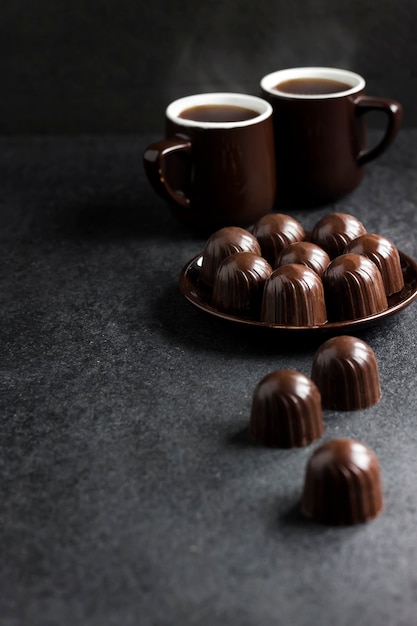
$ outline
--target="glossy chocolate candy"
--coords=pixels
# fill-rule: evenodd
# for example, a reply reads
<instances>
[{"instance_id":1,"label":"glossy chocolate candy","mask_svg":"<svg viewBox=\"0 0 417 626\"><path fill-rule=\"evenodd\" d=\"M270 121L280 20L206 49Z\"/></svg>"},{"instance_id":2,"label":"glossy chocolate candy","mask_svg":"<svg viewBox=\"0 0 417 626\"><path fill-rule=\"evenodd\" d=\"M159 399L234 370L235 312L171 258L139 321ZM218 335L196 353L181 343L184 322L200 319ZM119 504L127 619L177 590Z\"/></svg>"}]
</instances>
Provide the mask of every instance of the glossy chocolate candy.
<instances>
[{"instance_id":1,"label":"glossy chocolate candy","mask_svg":"<svg viewBox=\"0 0 417 626\"><path fill-rule=\"evenodd\" d=\"M363 255L357 254L343 254L334 259L326 269L322 277L329 321L346 321L353 320L379 313L387 309L388 304L381 274L375 263Z\"/></svg>"},{"instance_id":2,"label":"glossy chocolate candy","mask_svg":"<svg viewBox=\"0 0 417 626\"><path fill-rule=\"evenodd\" d=\"M346 411L366 408L375 404L380 400L381 394L378 365L375 354L368 344L356 337L345 335L330 338L319 347L314 356L311 373L311 377L319 389L321 394L323 408Z\"/></svg>"},{"instance_id":3,"label":"glossy chocolate candy","mask_svg":"<svg viewBox=\"0 0 417 626\"><path fill-rule=\"evenodd\" d=\"M262 254L268 261L272 267L276 267L276 260L279 253L291 243L298 241L302 241L305 237L305 232L303 226L296 220L288 215L280 213L273 213L264 216L255 223L252 232L259 242L262 250Z\"/></svg>"},{"instance_id":4,"label":"glossy chocolate candy","mask_svg":"<svg viewBox=\"0 0 417 626\"><path fill-rule=\"evenodd\" d=\"M357 218L352 215L343 213L332 213L326 215L319 220L314 227L311 234L311 241L324 249L332 259L342 254L349 242L367 232L363 224Z\"/></svg>"},{"instance_id":5,"label":"glossy chocolate candy","mask_svg":"<svg viewBox=\"0 0 417 626\"><path fill-rule=\"evenodd\" d=\"M319 246L310 242L304 241L298 241L287 246L278 256L276 260L276 267L293 263L305 265L317 273L321 277L330 262L330 256Z\"/></svg>"},{"instance_id":6,"label":"glossy chocolate candy","mask_svg":"<svg viewBox=\"0 0 417 626\"><path fill-rule=\"evenodd\" d=\"M238 252L251 252L260 256L261 252L260 244L254 236L248 231L240 227L229 226L219 229L210 236L206 243L203 251L201 268L199 277L202 282L209 286L213 285L217 270L221 263L226 257Z\"/></svg>"},{"instance_id":7,"label":"glossy chocolate candy","mask_svg":"<svg viewBox=\"0 0 417 626\"><path fill-rule=\"evenodd\" d=\"M307 464L301 504L301 510L305 516L319 523L330 525L351 525L366 522L377 516L383 508L383 500L379 462L373 451L358 441L351 439L337 439L328 441L315 450Z\"/></svg>"},{"instance_id":8,"label":"glossy chocolate candy","mask_svg":"<svg viewBox=\"0 0 417 626\"><path fill-rule=\"evenodd\" d=\"M220 265L216 274L213 287L212 302L213 307L222 312L244 316L259 316L259 310L265 282L272 273L272 268L264 258L251 252L238 252L225 258Z\"/></svg>"},{"instance_id":9,"label":"glossy chocolate candy","mask_svg":"<svg viewBox=\"0 0 417 626\"><path fill-rule=\"evenodd\" d=\"M395 245L387 238L377 234L365 234L350 242L345 249L345 253L352 253L364 255L376 264L381 273L386 295L388 296L398 292L404 287L404 279L401 267L399 253Z\"/></svg>"},{"instance_id":10,"label":"glossy chocolate candy","mask_svg":"<svg viewBox=\"0 0 417 626\"><path fill-rule=\"evenodd\" d=\"M250 421L250 431L253 438L259 443L265 446L283 448L289 448L307 445L322 436L324 430L320 394L315 384L303 374L294 370L278 370L270 373L261 380L256 387L253 396Z\"/></svg>"},{"instance_id":11,"label":"glossy chocolate candy","mask_svg":"<svg viewBox=\"0 0 417 626\"><path fill-rule=\"evenodd\" d=\"M327 318L322 280L314 271L302 264L288 264L280 267L273 272L265 284L261 312L261 320L266 323L271 324L297 326L312 326L325 324Z\"/></svg>"}]
</instances>

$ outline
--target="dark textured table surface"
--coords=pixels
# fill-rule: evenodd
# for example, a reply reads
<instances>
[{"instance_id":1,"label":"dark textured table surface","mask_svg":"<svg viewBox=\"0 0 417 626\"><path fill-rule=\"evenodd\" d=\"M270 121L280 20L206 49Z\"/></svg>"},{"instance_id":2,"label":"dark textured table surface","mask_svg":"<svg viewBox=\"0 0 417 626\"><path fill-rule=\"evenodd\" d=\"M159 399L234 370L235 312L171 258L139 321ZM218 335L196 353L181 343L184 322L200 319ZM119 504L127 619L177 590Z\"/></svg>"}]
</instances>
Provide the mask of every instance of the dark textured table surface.
<instances>
[{"instance_id":1,"label":"dark textured table surface","mask_svg":"<svg viewBox=\"0 0 417 626\"><path fill-rule=\"evenodd\" d=\"M204 314L181 297L177 280L182 266L202 249L205 238L178 225L149 187L140 164L144 147L157 136L0 138L1 448L1 496L0 621L3 626L131 626L166 626L375 625L415 626L417 622L417 464L416 303L386 322L359 333L378 357L383 397L375 407L349 413L325 411L325 439L349 436L363 441L378 454L382 470L386 510L373 522L349 528L326 528L303 520L298 508L306 461L317 445L285 451L264 449L251 444L246 433L253 389L258 380L274 368L295 368L309 375L314 352L322 339L314 336L308 341L267 333L250 333ZM366 179L356 192L336 205L315 211L290 213L308 227L332 209L355 214L369 230L386 235L403 251L417 259L417 131L404 129L389 152L368 168Z\"/></svg>"}]
</instances>

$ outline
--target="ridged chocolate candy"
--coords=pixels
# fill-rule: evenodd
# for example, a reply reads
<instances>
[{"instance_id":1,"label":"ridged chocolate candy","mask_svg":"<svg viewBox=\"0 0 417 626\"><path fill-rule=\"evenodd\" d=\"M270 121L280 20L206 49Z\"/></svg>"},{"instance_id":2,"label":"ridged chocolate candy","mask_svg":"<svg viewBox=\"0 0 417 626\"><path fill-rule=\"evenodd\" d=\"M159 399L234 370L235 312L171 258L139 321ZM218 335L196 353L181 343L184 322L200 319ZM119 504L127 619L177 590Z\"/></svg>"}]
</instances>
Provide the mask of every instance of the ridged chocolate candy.
<instances>
[{"instance_id":1,"label":"ridged chocolate candy","mask_svg":"<svg viewBox=\"0 0 417 626\"><path fill-rule=\"evenodd\" d=\"M305 265L317 273L321 277L324 271L330 262L330 257L320 246L306 241L299 241L288 245L278 256L276 262L276 268L283 265L295 263Z\"/></svg>"},{"instance_id":2,"label":"ridged chocolate candy","mask_svg":"<svg viewBox=\"0 0 417 626\"><path fill-rule=\"evenodd\" d=\"M323 408L346 411L361 409L374 405L380 400L381 394L378 365L376 357L369 345L357 337L344 335L330 338L319 347L313 359L311 377L319 389L321 394Z\"/></svg>"},{"instance_id":3,"label":"ridged chocolate candy","mask_svg":"<svg viewBox=\"0 0 417 626\"><path fill-rule=\"evenodd\" d=\"M232 227L225 227L215 232L210 236L205 245L202 256L202 263L200 273L200 280L209 286L213 285L216 272L220 264L226 257L238 252L251 252L260 256L261 252L260 244L254 236L248 231L242 228L230 226Z\"/></svg>"},{"instance_id":4,"label":"ridged chocolate candy","mask_svg":"<svg viewBox=\"0 0 417 626\"><path fill-rule=\"evenodd\" d=\"M377 234L365 234L350 242L346 248L344 253L350 253L361 254L367 257L376 264L381 273L386 294L388 296L398 292L404 287L404 279L401 267L399 253L395 245L387 238Z\"/></svg>"},{"instance_id":5,"label":"ridged chocolate candy","mask_svg":"<svg viewBox=\"0 0 417 626\"><path fill-rule=\"evenodd\" d=\"M277 370L264 377L256 386L253 396L250 420L250 431L253 438L262 445L281 448L289 448L307 445L322 436L324 430L320 394L315 384L303 374L294 370Z\"/></svg>"},{"instance_id":6,"label":"ridged chocolate candy","mask_svg":"<svg viewBox=\"0 0 417 626\"><path fill-rule=\"evenodd\" d=\"M273 267L276 265L276 259L278 255L285 247L294 242L303 240L305 237L305 232L303 226L296 220L288 215L280 213L274 213L266 215L256 222L252 230L253 234L259 241L263 255Z\"/></svg>"},{"instance_id":7,"label":"ridged chocolate candy","mask_svg":"<svg viewBox=\"0 0 417 626\"><path fill-rule=\"evenodd\" d=\"M343 254L332 261L326 269L322 277L329 321L344 321L353 320L379 313L387 309L388 305L381 273L375 264L365 256L358 254Z\"/></svg>"},{"instance_id":8,"label":"ridged chocolate candy","mask_svg":"<svg viewBox=\"0 0 417 626\"><path fill-rule=\"evenodd\" d=\"M271 324L294 326L312 326L324 324L327 320L323 286L321 279L314 271L304 265L298 264L288 264L280 267L273 272L265 284L261 312L261 320L266 323Z\"/></svg>"},{"instance_id":9,"label":"ridged chocolate candy","mask_svg":"<svg viewBox=\"0 0 417 626\"><path fill-rule=\"evenodd\" d=\"M337 439L328 441L315 450L307 464L301 504L301 510L305 516L319 523L330 525L352 525L368 521L376 517L383 508L383 500L379 462L373 451L358 441L351 439Z\"/></svg>"},{"instance_id":10,"label":"ridged chocolate candy","mask_svg":"<svg viewBox=\"0 0 417 626\"><path fill-rule=\"evenodd\" d=\"M268 262L261 256L248 252L238 252L225 258L220 265L216 274L213 287L212 306L222 312L244 316L258 316L265 282L272 273L272 269Z\"/></svg>"},{"instance_id":11,"label":"ridged chocolate candy","mask_svg":"<svg viewBox=\"0 0 417 626\"><path fill-rule=\"evenodd\" d=\"M348 243L359 236L365 234L366 230L363 224L355 217L349 214L341 213L332 213L321 218L314 227L311 234L311 241L324 249L332 259L342 254Z\"/></svg>"}]
</instances>

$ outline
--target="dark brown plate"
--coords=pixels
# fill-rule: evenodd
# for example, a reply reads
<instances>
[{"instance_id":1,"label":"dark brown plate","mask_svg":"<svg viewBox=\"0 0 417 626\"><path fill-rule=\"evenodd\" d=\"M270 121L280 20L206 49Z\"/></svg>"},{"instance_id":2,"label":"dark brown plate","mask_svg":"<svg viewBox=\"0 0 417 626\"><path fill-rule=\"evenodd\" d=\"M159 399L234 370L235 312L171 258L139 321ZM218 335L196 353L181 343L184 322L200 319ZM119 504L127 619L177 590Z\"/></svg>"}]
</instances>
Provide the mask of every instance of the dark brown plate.
<instances>
[{"instance_id":1,"label":"dark brown plate","mask_svg":"<svg viewBox=\"0 0 417 626\"><path fill-rule=\"evenodd\" d=\"M349 321L331 322L316 326L295 326L268 324L254 319L250 319L224 313L212 307L210 303L210 290L199 282L199 271L202 260L202 254L198 255L186 264L180 275L179 284L182 294L195 306L213 316L242 325L271 329L278 331L292 332L347 331L375 324L394 314L399 312L411 304L417 297L417 263L405 253L399 252L405 285L401 291L388 297L388 309L373 315Z\"/></svg>"}]
</instances>

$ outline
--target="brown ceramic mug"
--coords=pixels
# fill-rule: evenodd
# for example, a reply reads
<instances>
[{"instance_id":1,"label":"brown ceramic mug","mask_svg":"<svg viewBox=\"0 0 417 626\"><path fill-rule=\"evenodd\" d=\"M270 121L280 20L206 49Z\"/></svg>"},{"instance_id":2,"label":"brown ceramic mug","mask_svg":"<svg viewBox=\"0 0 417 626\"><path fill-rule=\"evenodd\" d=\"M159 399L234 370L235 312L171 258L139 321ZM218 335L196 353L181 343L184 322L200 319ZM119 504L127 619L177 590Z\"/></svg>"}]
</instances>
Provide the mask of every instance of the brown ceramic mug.
<instances>
[{"instance_id":1,"label":"brown ceramic mug","mask_svg":"<svg viewBox=\"0 0 417 626\"><path fill-rule=\"evenodd\" d=\"M167 201L173 214L182 221L207 228L215 228L228 225L248 226L270 211L274 205L276 188L275 167L275 155L273 139L272 106L267 102L255 96L232 93L209 93L185 97L171 103L166 110L166 138L149 146L144 153L144 166L149 180L156 192Z\"/></svg>"},{"instance_id":2,"label":"brown ceramic mug","mask_svg":"<svg viewBox=\"0 0 417 626\"><path fill-rule=\"evenodd\" d=\"M334 201L355 189L362 180L365 165L383 153L397 135L402 120L402 107L398 102L386 98L372 97L364 94L365 80L358 74L343 69L314 67L300 67L274 72L263 77L261 81L262 96L272 104L274 111L274 125L277 171L277 206L297 206L312 207ZM386 115L387 125L379 142L368 150L366 146L366 112L381 111Z\"/></svg>"}]
</instances>

